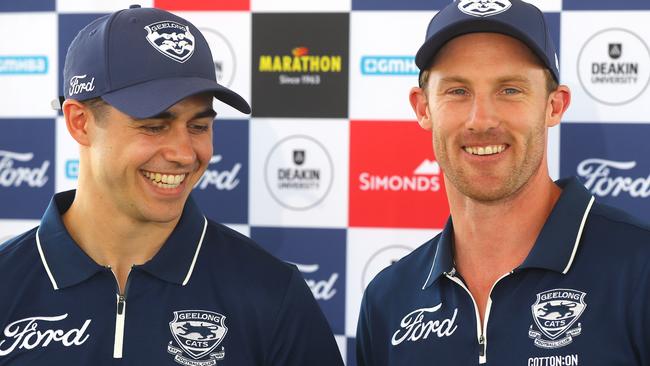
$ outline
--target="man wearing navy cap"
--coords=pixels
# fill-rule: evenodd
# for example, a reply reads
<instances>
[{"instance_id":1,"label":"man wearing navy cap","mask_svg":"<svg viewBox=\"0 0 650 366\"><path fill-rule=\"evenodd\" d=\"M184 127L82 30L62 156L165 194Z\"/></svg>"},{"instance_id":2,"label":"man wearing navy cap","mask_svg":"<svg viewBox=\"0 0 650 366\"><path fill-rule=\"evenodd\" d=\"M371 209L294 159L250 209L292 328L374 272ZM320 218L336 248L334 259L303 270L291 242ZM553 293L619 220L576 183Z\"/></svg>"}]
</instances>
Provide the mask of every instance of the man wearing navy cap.
<instances>
[{"instance_id":1,"label":"man wearing navy cap","mask_svg":"<svg viewBox=\"0 0 650 366\"><path fill-rule=\"evenodd\" d=\"M189 195L209 163L212 153L213 97L247 114L251 107L239 95L217 83L210 50L202 34L188 21L165 11L134 6L93 21L79 33L70 46L65 62L63 110L68 131L80 146L80 170L78 190L55 194L39 226L2 245L0 254L0 365L175 365L198 366L229 365L343 365L338 348L324 316L297 269L272 257L243 235L206 219Z\"/></svg>"},{"instance_id":2,"label":"man wearing navy cap","mask_svg":"<svg viewBox=\"0 0 650 366\"><path fill-rule=\"evenodd\" d=\"M453 2L436 14L429 25L425 41L417 53L416 63L420 70L420 86L410 90L410 101L421 127L432 132L434 151L444 174L451 216L443 232L376 276L364 294L357 334L358 365L479 365L575 366L650 365L650 228L618 210L594 202L593 196L574 178L553 182L549 176L546 157L547 129L558 124L570 103L570 89L559 84L558 58L543 15L538 8L519 0L464 0Z\"/></svg>"}]
</instances>

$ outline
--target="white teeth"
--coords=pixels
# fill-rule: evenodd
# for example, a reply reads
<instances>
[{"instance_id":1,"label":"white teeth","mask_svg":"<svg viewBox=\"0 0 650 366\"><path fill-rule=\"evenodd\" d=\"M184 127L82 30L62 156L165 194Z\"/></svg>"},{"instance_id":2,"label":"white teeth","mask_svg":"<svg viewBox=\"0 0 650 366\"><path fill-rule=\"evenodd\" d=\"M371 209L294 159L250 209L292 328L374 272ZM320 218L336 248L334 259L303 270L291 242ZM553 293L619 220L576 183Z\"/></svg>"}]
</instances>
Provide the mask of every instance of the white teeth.
<instances>
[{"instance_id":1,"label":"white teeth","mask_svg":"<svg viewBox=\"0 0 650 366\"><path fill-rule=\"evenodd\" d=\"M486 155L490 155L497 154L502 152L506 149L506 145L489 145L491 146L481 147L467 147L469 146L464 147L464 150L469 153L473 155L477 155L481 156Z\"/></svg>"},{"instance_id":2,"label":"white teeth","mask_svg":"<svg viewBox=\"0 0 650 366\"><path fill-rule=\"evenodd\" d=\"M176 175L168 174L155 173L147 171L142 171L144 176L152 181L152 183L161 188L175 188L179 186L181 182L183 182L187 174L180 174Z\"/></svg>"}]
</instances>

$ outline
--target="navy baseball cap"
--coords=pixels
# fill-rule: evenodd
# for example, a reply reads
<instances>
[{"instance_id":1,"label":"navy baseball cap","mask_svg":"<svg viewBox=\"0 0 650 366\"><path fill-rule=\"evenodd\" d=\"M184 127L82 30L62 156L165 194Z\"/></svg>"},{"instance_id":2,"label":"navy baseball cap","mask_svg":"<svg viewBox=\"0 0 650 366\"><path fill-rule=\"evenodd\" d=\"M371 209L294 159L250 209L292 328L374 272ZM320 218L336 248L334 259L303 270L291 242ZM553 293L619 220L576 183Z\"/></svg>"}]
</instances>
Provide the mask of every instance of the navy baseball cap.
<instances>
[{"instance_id":1,"label":"navy baseball cap","mask_svg":"<svg viewBox=\"0 0 650 366\"><path fill-rule=\"evenodd\" d=\"M429 67L435 55L452 38L469 33L484 32L499 33L513 37L526 44L551 72L557 82L559 79L559 63L555 46L553 42L545 19L542 12L535 6L520 0L456 0L438 12L432 19L427 29L426 40L417 52L415 61L421 72Z\"/></svg>"},{"instance_id":2,"label":"navy baseball cap","mask_svg":"<svg viewBox=\"0 0 650 366\"><path fill-rule=\"evenodd\" d=\"M93 98L100 97L119 110L135 118L149 118L166 110L186 97L199 93L210 92L219 100L244 113L250 113L250 106L239 94L217 83L213 59L207 42L199 30L188 21L164 10L133 5L128 9L122 10L97 19L82 29L72 42L68 50L64 68L63 97L81 101Z\"/></svg>"}]
</instances>

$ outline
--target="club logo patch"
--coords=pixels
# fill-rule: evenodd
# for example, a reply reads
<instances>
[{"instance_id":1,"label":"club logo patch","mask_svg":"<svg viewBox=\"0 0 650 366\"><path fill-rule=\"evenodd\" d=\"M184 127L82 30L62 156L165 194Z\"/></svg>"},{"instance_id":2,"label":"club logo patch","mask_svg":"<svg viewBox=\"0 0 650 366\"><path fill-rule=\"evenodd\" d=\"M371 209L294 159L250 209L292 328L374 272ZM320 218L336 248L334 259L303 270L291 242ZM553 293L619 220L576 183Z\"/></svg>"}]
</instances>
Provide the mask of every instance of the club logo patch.
<instances>
[{"instance_id":1,"label":"club logo patch","mask_svg":"<svg viewBox=\"0 0 650 366\"><path fill-rule=\"evenodd\" d=\"M509 9L512 5L509 0L461 0L458 5L458 9L464 13L473 16L479 17L483 17L492 16L504 12Z\"/></svg>"},{"instance_id":2,"label":"club logo patch","mask_svg":"<svg viewBox=\"0 0 650 366\"><path fill-rule=\"evenodd\" d=\"M537 301L531 306L534 325L530 326L529 333L529 337L534 340L534 344L538 347L548 349L559 348L570 344L573 340L573 338L581 334L581 322L572 328L583 313L587 305L584 301L586 293L571 289L553 289L537 294Z\"/></svg>"},{"instance_id":3,"label":"club logo patch","mask_svg":"<svg viewBox=\"0 0 650 366\"><path fill-rule=\"evenodd\" d=\"M189 27L173 21L160 21L144 27L147 32L146 40L158 51L176 62L183 63L191 57L194 51L195 43L195 38L190 32Z\"/></svg>"},{"instance_id":4,"label":"club logo patch","mask_svg":"<svg viewBox=\"0 0 650 366\"><path fill-rule=\"evenodd\" d=\"M174 346L174 341L170 341L168 345L168 353L174 355L174 360L181 365L190 366L212 366L217 364L217 361L223 360L225 356L224 346L219 352L213 352L218 345L222 342L225 337L228 330L225 324L226 317L221 314L209 311L199 310L174 311L174 318L169 324L172 335L178 347ZM188 355L190 358L183 356Z\"/></svg>"}]
</instances>

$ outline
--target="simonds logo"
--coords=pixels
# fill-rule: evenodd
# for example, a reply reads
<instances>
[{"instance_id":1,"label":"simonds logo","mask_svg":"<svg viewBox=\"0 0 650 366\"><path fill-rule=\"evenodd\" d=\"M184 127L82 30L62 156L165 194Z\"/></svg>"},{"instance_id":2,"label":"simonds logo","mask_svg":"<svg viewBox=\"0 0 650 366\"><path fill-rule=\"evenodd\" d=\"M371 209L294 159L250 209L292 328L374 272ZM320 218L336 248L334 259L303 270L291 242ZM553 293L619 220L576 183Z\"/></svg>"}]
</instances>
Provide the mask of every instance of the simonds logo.
<instances>
[{"instance_id":1,"label":"simonds logo","mask_svg":"<svg viewBox=\"0 0 650 366\"><path fill-rule=\"evenodd\" d=\"M425 159L414 171L411 176L397 175L376 175L366 172L361 173L359 177L360 185L360 190L365 191L411 191L422 192L431 191L435 192L439 191L441 187L440 182L440 167L436 161Z\"/></svg>"},{"instance_id":2,"label":"simonds logo","mask_svg":"<svg viewBox=\"0 0 650 366\"><path fill-rule=\"evenodd\" d=\"M578 176L584 179L584 185L588 189L595 195L601 197L605 197L609 196L616 197L622 194L626 194L634 198L646 198L650 197L650 174L646 177L632 177L623 175L615 171L628 170L632 169L638 164L634 161L617 161L595 158L591 158L582 161L577 167L577 172Z\"/></svg>"},{"instance_id":3,"label":"simonds logo","mask_svg":"<svg viewBox=\"0 0 650 366\"><path fill-rule=\"evenodd\" d=\"M235 189L239 185L240 181L238 175L241 169L242 165L241 163L235 163L231 168L222 170L216 169L209 169L223 160L222 155L216 155L211 158L209 167L194 187L200 190L205 190L210 187L220 190L230 191Z\"/></svg>"},{"instance_id":4,"label":"simonds logo","mask_svg":"<svg viewBox=\"0 0 650 366\"><path fill-rule=\"evenodd\" d=\"M22 163L31 162L34 157L34 153L21 153L3 150L0 150L0 186L5 187L20 187L24 185L33 188L40 188L46 185L49 178L47 172L51 162L48 160L43 161L39 167L13 166L17 162Z\"/></svg>"}]
</instances>

